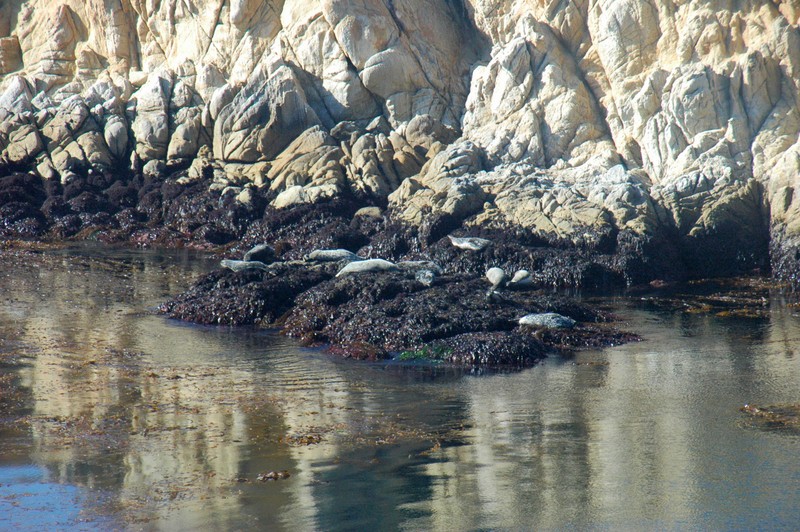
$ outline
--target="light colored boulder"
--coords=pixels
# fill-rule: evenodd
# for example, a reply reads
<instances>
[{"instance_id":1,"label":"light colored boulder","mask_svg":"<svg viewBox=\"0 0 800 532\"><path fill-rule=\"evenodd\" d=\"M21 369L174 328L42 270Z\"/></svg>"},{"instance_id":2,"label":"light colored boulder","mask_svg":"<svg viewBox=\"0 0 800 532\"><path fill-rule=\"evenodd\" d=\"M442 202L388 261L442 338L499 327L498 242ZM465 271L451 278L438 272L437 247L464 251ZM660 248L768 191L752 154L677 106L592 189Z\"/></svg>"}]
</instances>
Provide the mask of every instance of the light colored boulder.
<instances>
[{"instance_id":1,"label":"light colored boulder","mask_svg":"<svg viewBox=\"0 0 800 532\"><path fill-rule=\"evenodd\" d=\"M169 121L169 96L173 85L173 81L170 76L154 74L150 76L145 84L133 94L128 106L130 112L136 116L131 125L131 130L135 143L135 151L142 160L160 159L166 159L168 146L170 138Z\"/></svg>"},{"instance_id":2,"label":"light colored boulder","mask_svg":"<svg viewBox=\"0 0 800 532\"><path fill-rule=\"evenodd\" d=\"M41 175L69 175L79 167L103 167L132 157L137 172L151 161L190 162L205 145L212 149L190 171L193 178L216 172L218 186L270 185L282 206L319 201L345 193L389 201L392 211L408 222L421 224L432 215L465 219L467 226L519 226L544 235L575 240L588 229L675 235L685 243L710 238L722 227L744 226L736 247L771 229L777 243L800 239L800 201L795 193L800 162L800 10L795 2L682 2L617 0L587 1L467 0L461 3L432 0L346 0L264 2L259 0L156 2L122 0L6 0L0 14L0 155L3 161L34 166Z\"/></svg>"},{"instance_id":3,"label":"light colored boulder","mask_svg":"<svg viewBox=\"0 0 800 532\"><path fill-rule=\"evenodd\" d=\"M278 59L265 65L260 65L239 93L220 112L215 123L214 136L214 156L218 159L241 162L253 162L273 159L306 129L320 122L314 110L308 105L302 85L289 66Z\"/></svg>"},{"instance_id":4,"label":"light colored boulder","mask_svg":"<svg viewBox=\"0 0 800 532\"><path fill-rule=\"evenodd\" d=\"M128 151L129 135L128 137L129 128L123 117L116 115L112 115L106 120L104 130L104 139L111 154L118 159L123 159L126 155Z\"/></svg>"}]
</instances>

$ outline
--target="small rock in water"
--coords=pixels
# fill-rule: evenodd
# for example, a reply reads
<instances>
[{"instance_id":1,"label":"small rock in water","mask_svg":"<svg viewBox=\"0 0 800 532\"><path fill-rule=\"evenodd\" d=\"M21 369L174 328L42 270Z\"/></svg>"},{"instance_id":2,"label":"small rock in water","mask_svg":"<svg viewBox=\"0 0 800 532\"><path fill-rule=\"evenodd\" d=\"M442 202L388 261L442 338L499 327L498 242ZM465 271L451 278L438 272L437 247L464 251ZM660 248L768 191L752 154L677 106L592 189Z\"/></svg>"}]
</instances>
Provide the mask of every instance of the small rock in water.
<instances>
[{"instance_id":1,"label":"small rock in water","mask_svg":"<svg viewBox=\"0 0 800 532\"><path fill-rule=\"evenodd\" d=\"M494 267L489 269L486 273L486 277L492 285L493 290L504 286L508 279L507 275L503 269L498 267Z\"/></svg>"},{"instance_id":2,"label":"small rock in water","mask_svg":"<svg viewBox=\"0 0 800 532\"><path fill-rule=\"evenodd\" d=\"M243 271L247 269L260 269L265 271L269 271L269 267L265 263L258 261L244 261L225 259L220 262L222 267L227 268L235 272Z\"/></svg>"},{"instance_id":3,"label":"small rock in water","mask_svg":"<svg viewBox=\"0 0 800 532\"><path fill-rule=\"evenodd\" d=\"M275 261L276 255L274 248L267 244L260 244L255 246L245 253L243 259L245 261L259 261L268 264Z\"/></svg>"},{"instance_id":4,"label":"small rock in water","mask_svg":"<svg viewBox=\"0 0 800 532\"><path fill-rule=\"evenodd\" d=\"M285 471L270 471L266 473L259 474L257 477L257 480L263 482L285 479L289 478L291 475L289 472L284 470Z\"/></svg>"},{"instance_id":5,"label":"small rock in water","mask_svg":"<svg viewBox=\"0 0 800 532\"><path fill-rule=\"evenodd\" d=\"M448 235L452 245L460 249L475 251L479 251L487 247L492 242L489 240L476 237L455 237Z\"/></svg>"},{"instance_id":6,"label":"small rock in water","mask_svg":"<svg viewBox=\"0 0 800 532\"><path fill-rule=\"evenodd\" d=\"M418 270L415 276L416 280L425 286L432 286L436 277L436 273L431 270Z\"/></svg>"},{"instance_id":7,"label":"small rock in water","mask_svg":"<svg viewBox=\"0 0 800 532\"><path fill-rule=\"evenodd\" d=\"M337 273L337 277L344 275L355 273L382 272L391 271L399 271L400 269L397 265L389 261L382 259L369 259L351 262L346 265Z\"/></svg>"},{"instance_id":8,"label":"small rock in water","mask_svg":"<svg viewBox=\"0 0 800 532\"><path fill-rule=\"evenodd\" d=\"M341 249L329 249L325 250L314 250L303 258L307 261L324 262L353 261L360 261L365 260L349 250Z\"/></svg>"},{"instance_id":9,"label":"small rock in water","mask_svg":"<svg viewBox=\"0 0 800 532\"><path fill-rule=\"evenodd\" d=\"M555 313L533 313L522 317L519 321L519 325L556 329L568 329L572 328L576 325L576 321L571 318Z\"/></svg>"}]
</instances>

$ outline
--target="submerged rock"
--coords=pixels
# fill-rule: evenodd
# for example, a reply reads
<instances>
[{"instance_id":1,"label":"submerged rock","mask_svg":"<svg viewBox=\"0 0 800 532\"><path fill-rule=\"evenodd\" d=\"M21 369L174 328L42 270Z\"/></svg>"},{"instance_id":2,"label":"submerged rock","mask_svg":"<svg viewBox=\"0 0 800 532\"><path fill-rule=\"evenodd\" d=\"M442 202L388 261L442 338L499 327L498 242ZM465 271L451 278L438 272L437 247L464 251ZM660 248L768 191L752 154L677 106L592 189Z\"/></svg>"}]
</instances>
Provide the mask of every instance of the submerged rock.
<instances>
[{"instance_id":1,"label":"submerged rock","mask_svg":"<svg viewBox=\"0 0 800 532\"><path fill-rule=\"evenodd\" d=\"M457 335L446 339L433 342L431 350L437 354L437 358L461 365L500 368L508 367L519 368L532 366L548 356L553 350L537 339L529 335L524 335L511 332L503 331L499 332L465 333Z\"/></svg>"},{"instance_id":2,"label":"submerged rock","mask_svg":"<svg viewBox=\"0 0 800 532\"><path fill-rule=\"evenodd\" d=\"M794 434L800 433L800 404L760 405L746 404L739 410L748 416L749 423L754 427L764 430L773 431L788 432Z\"/></svg>"}]
</instances>

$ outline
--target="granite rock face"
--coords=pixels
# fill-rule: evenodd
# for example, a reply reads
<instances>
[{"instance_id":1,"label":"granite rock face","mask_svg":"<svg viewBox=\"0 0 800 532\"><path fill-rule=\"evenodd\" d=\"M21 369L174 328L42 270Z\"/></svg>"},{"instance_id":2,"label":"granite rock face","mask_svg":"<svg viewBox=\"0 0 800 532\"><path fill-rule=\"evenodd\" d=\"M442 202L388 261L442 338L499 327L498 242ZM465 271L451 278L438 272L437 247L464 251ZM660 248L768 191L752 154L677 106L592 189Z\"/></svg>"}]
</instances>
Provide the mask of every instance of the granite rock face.
<instances>
[{"instance_id":1,"label":"granite rock face","mask_svg":"<svg viewBox=\"0 0 800 532\"><path fill-rule=\"evenodd\" d=\"M214 187L253 185L271 190L273 207L285 208L347 196L389 208L395 218L421 228L432 219L447 220L447 227L521 230L549 241L583 245L595 235L637 235L673 243L692 271L707 273L714 263L735 272L763 265L769 249L774 272L789 278L800 272L800 199L796 193L800 171L800 2L611 0L573 2L510 0L231 0L154 2L141 0L6 0L0 13L0 165L5 172L24 170L65 185L90 171L123 171L156 176L188 168L187 181L206 180Z\"/></svg>"}]
</instances>

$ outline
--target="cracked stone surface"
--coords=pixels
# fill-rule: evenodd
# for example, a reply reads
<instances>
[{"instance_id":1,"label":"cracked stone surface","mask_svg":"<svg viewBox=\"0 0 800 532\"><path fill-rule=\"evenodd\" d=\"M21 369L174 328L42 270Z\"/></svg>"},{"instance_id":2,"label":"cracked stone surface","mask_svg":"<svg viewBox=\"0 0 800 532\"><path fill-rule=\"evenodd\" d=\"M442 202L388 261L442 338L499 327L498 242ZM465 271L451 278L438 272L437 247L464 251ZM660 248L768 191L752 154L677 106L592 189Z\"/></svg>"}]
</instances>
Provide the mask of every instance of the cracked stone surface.
<instances>
[{"instance_id":1,"label":"cracked stone surface","mask_svg":"<svg viewBox=\"0 0 800 532\"><path fill-rule=\"evenodd\" d=\"M676 242L690 260L702 261L709 243L725 241L717 258L750 269L769 248L775 273L794 278L800 270L800 201L795 193L800 167L800 2L633 0L570 1L482 0L212 0L102 0L6 0L0 13L0 166L8 172L22 169L64 185L89 171L129 170L154 175L188 167L190 181L206 175L216 187L251 185L270 189L272 206L284 208L352 195L370 204L388 205L396 217L416 226L441 215L469 227L515 227L549 239L579 243L588 230L662 235Z\"/></svg>"}]
</instances>

